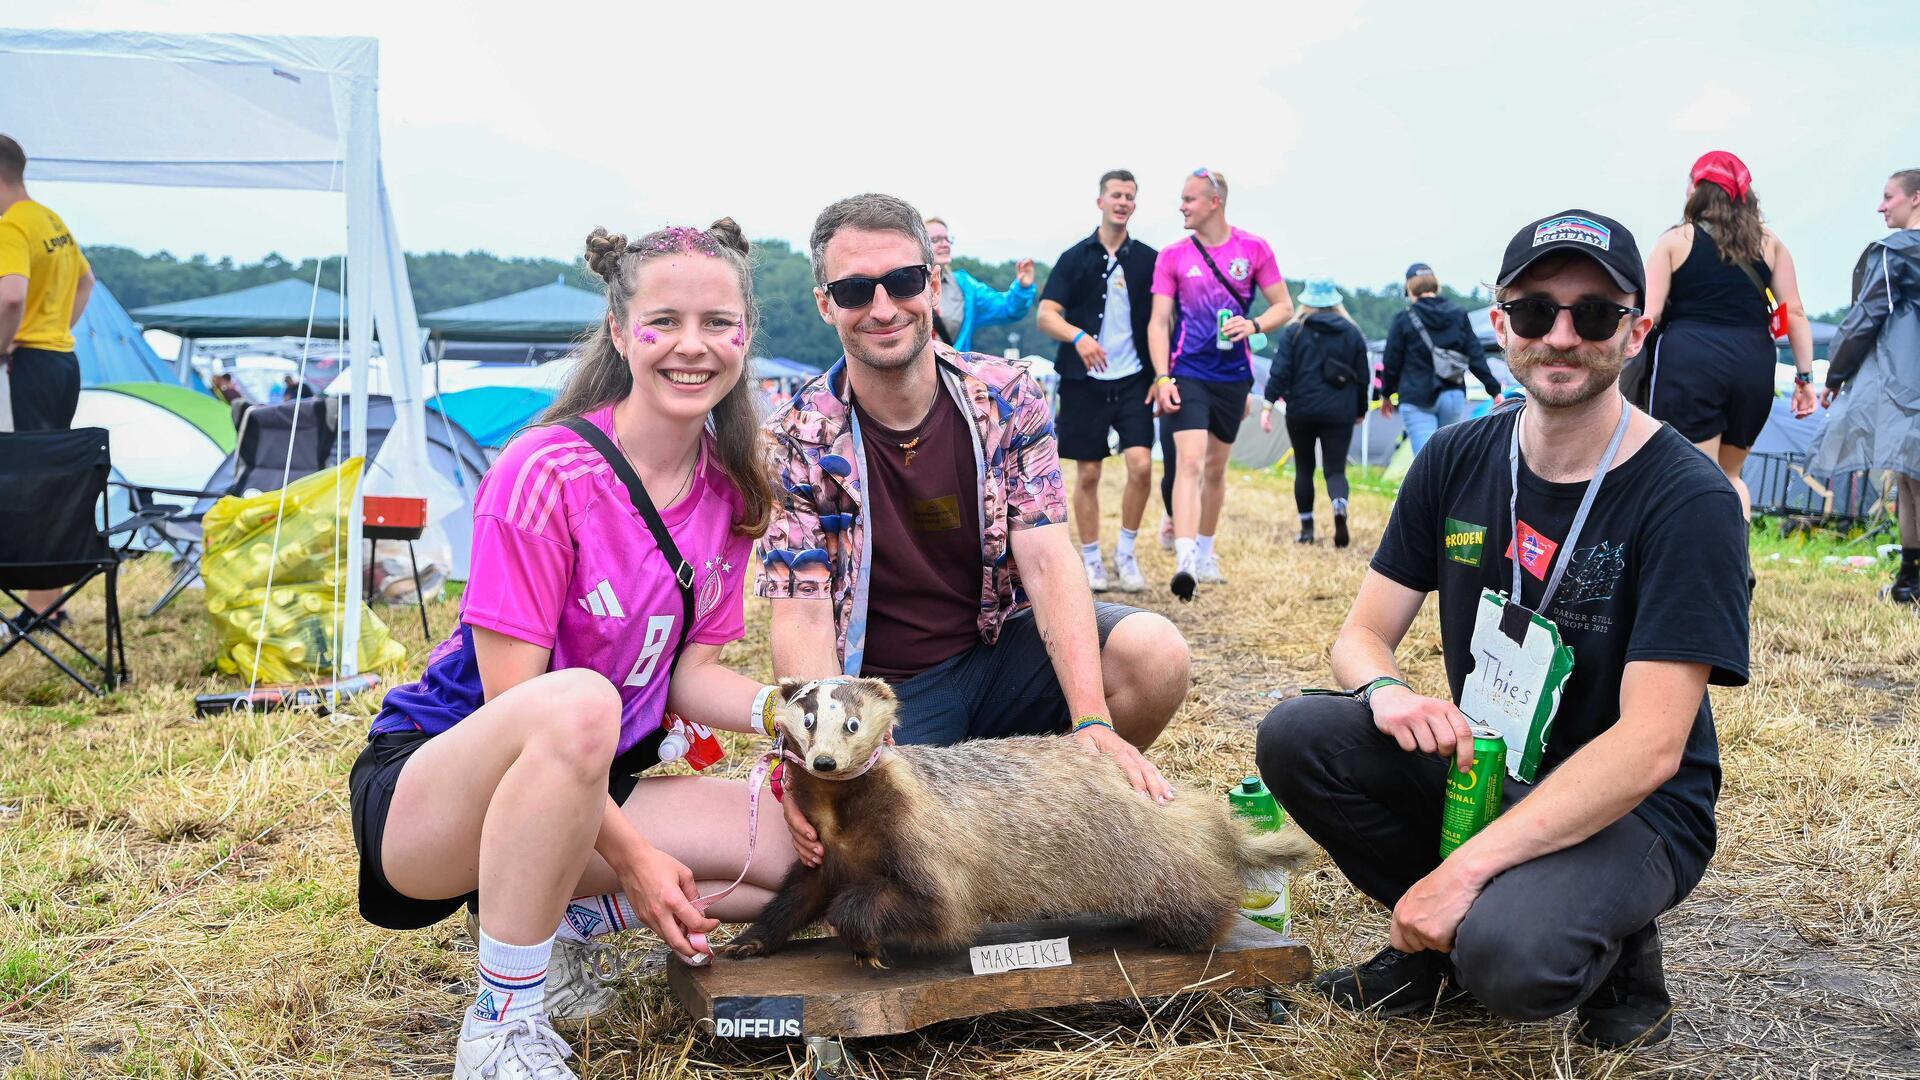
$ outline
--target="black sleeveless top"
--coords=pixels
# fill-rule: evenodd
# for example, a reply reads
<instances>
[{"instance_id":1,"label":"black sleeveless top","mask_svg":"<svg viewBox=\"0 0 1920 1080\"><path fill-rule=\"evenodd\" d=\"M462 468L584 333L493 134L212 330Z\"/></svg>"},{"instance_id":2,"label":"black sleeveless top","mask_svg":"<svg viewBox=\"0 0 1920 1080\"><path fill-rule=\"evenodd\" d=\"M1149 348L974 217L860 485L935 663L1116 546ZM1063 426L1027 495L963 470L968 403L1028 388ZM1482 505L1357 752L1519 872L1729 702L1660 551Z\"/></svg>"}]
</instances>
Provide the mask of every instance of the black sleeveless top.
<instances>
[{"instance_id":1,"label":"black sleeveless top","mask_svg":"<svg viewBox=\"0 0 1920 1080\"><path fill-rule=\"evenodd\" d=\"M1689 256L1672 274L1670 291L1664 314L1665 321L1684 320L1736 326L1766 326L1770 312L1764 297L1739 267L1722 261L1715 240L1696 224ZM1770 286L1772 272L1763 259L1752 264L1761 281Z\"/></svg>"}]
</instances>

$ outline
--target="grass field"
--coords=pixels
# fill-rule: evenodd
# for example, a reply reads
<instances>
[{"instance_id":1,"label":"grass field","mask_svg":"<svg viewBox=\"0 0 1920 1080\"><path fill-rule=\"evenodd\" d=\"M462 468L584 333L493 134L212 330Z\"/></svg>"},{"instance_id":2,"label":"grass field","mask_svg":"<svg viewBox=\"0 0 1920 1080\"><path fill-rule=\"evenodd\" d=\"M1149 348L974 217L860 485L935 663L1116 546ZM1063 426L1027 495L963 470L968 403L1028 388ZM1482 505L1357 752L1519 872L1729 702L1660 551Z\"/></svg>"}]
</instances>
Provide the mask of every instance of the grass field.
<instances>
[{"instance_id":1,"label":"grass field","mask_svg":"<svg viewBox=\"0 0 1920 1080\"><path fill-rule=\"evenodd\" d=\"M209 673L210 631L195 592L158 618L128 621L134 684L104 701L85 700L18 649L0 665L0 1077L444 1076L473 958L457 920L414 934L392 934L362 923L355 910L345 780L373 705L334 718L292 713L195 719L192 695L224 684ZM1759 561L1751 686L1713 692L1726 771L1719 856L1696 893L1663 920L1669 977L1682 1014L1672 1042L1636 1055L1596 1054L1568 1041L1564 1021L1507 1026L1470 1007L1400 1022L1338 1013L1296 990L1292 1023L1268 1025L1255 995L1238 993L1008 1015L852 1045L857 1075L901 1077L1257 1077L1920 1076L1920 619L1875 599L1885 575L1845 573L1787 555ZM1217 792L1250 770L1253 726L1278 696L1328 680L1324 656L1388 510L1383 496L1356 497L1354 549L1296 548L1289 482L1267 474L1236 473L1222 547L1231 583L1178 608L1156 591L1144 603L1169 613L1190 637L1195 655L1193 692L1154 756L1188 790ZM653 967L629 985L623 1010L576 1041L583 1077L787 1076L796 1068L788 1049L721 1046L696 1035ZM1384 941L1386 918L1323 863L1295 884L1298 932L1326 965L1368 956ZM1431 604L1400 653L1417 687L1444 686ZM728 654L740 670L767 676L764 605L749 600L749 637ZM130 614L159 593L167 569L151 560L131 567L123 593ZM387 617L418 663L425 650L412 611ZM1150 579L1165 580L1169 561L1151 541L1152 509L1142 559ZM83 627L99 627L98 599L79 608ZM443 633L454 613L443 604L431 613Z\"/></svg>"}]
</instances>

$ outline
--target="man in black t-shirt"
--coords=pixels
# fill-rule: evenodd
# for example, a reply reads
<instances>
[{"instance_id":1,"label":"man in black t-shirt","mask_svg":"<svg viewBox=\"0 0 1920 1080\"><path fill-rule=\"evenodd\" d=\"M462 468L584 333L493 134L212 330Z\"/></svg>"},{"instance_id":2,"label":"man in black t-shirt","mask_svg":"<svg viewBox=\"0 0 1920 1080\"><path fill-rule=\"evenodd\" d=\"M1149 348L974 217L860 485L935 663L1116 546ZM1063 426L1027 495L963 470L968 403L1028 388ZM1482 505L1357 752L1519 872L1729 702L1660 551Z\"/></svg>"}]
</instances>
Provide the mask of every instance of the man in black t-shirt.
<instances>
[{"instance_id":1,"label":"man in black t-shirt","mask_svg":"<svg viewBox=\"0 0 1920 1080\"><path fill-rule=\"evenodd\" d=\"M1399 1015L1429 1011L1457 986L1503 1017L1538 1020L1578 1008L1577 1039L1608 1048L1663 1039L1671 1028L1655 919L1693 889L1713 852L1720 763L1705 686L1744 684L1748 660L1746 542L1734 492L1717 467L1672 430L1626 404L1615 382L1651 326L1641 313L1643 270L1632 236L1614 220L1576 209L1527 225L1510 242L1497 282L1494 326L1528 403L1441 430L1407 475L1389 525L1330 657L1335 676L1352 695L1312 695L1282 703L1260 725L1258 767L1286 809L1322 844L1354 886L1393 910L1390 946L1365 963L1321 974L1314 985L1345 1005ZM1472 756L1470 720L1456 707L1497 677L1498 633L1520 633L1496 593L1549 619L1573 656L1534 784L1508 778L1503 814L1442 862L1437 849L1449 761ZM1449 697L1425 697L1408 688L1392 655L1429 592L1437 592Z\"/></svg>"}]
</instances>

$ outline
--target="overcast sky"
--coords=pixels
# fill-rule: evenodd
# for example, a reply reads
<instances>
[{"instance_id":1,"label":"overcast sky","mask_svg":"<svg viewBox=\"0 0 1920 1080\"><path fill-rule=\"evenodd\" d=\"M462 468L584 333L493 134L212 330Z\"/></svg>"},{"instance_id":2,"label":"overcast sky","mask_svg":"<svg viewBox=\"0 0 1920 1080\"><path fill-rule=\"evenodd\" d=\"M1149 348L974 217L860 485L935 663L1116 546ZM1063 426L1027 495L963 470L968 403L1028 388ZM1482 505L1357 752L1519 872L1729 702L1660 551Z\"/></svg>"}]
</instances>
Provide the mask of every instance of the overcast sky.
<instances>
[{"instance_id":1,"label":"overcast sky","mask_svg":"<svg viewBox=\"0 0 1920 1080\"><path fill-rule=\"evenodd\" d=\"M1748 162L1768 218L1794 253L1810 310L1846 303L1849 271L1863 244L1885 231L1873 209L1889 171L1920 166L1920 24L1910 2L1827 4L1752 2L1412 5L1357 2L957 3L453 3L446 0L343 0L302 6L219 0L64 0L8 12L20 25L378 36L385 166L404 247L572 259L595 224L630 232L733 215L749 233L803 243L815 212L836 197L870 189L898 194L950 221L960 254L1049 259L1093 227L1096 176L1122 166L1142 179L1134 233L1160 246L1179 237L1178 184L1198 165L1230 177L1229 220L1269 238L1288 277L1330 276L1348 286L1397 282L1407 262L1424 259L1460 288L1491 278L1510 233L1532 218L1575 205L1621 218L1646 246L1679 215L1689 163L1705 149L1732 149ZM293 258L345 249L336 196L43 182L33 193L59 210L82 241L253 259L274 250Z\"/></svg>"}]
</instances>

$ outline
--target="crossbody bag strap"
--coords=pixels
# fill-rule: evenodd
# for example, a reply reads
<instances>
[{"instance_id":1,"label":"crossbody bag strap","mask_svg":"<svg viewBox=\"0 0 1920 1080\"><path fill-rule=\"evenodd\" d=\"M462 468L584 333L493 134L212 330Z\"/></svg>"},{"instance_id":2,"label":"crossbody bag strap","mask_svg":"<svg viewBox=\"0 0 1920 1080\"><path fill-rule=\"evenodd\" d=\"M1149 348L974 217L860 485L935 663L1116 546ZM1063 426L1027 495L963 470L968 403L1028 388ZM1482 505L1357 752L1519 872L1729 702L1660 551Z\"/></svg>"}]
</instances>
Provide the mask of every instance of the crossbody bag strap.
<instances>
[{"instance_id":1,"label":"crossbody bag strap","mask_svg":"<svg viewBox=\"0 0 1920 1080\"><path fill-rule=\"evenodd\" d=\"M1407 310L1409 318L1417 333L1432 355L1434 349L1433 343L1427 329L1415 310L1410 305Z\"/></svg>"},{"instance_id":2,"label":"crossbody bag strap","mask_svg":"<svg viewBox=\"0 0 1920 1080\"><path fill-rule=\"evenodd\" d=\"M1209 268L1231 297L1242 306L1244 315L1251 319L1251 307L1257 287L1249 277L1248 294L1244 300L1234 288L1227 276L1223 274L1196 234L1190 238Z\"/></svg>"},{"instance_id":3,"label":"crossbody bag strap","mask_svg":"<svg viewBox=\"0 0 1920 1080\"><path fill-rule=\"evenodd\" d=\"M626 457L599 427L580 416L562 421L564 426L587 441L608 463L627 489L631 501L652 533L658 549L669 565L682 598L684 616L673 654L675 662L691 634L696 610L695 570L682 556L669 531L636 472Z\"/></svg>"}]
</instances>

